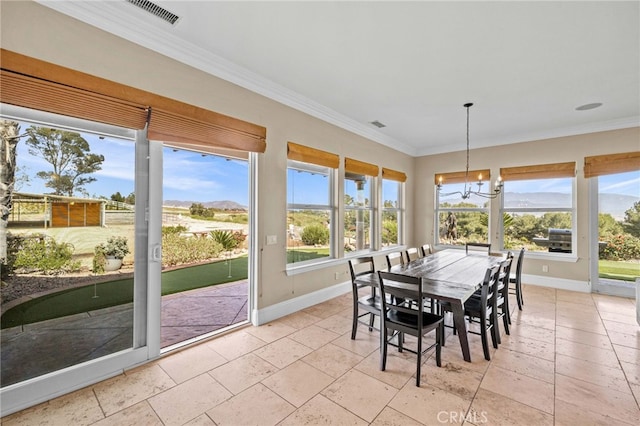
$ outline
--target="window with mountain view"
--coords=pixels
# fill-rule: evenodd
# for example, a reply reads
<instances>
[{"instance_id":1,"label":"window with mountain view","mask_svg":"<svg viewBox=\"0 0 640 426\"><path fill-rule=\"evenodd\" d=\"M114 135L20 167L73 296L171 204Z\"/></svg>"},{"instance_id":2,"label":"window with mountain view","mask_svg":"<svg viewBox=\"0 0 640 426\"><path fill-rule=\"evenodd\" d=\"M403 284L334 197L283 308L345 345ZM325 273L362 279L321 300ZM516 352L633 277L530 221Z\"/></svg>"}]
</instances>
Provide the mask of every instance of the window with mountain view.
<instances>
[{"instance_id":1,"label":"window with mountain view","mask_svg":"<svg viewBox=\"0 0 640 426\"><path fill-rule=\"evenodd\" d=\"M557 178L505 181L503 192L503 248L507 250L516 250L524 246L529 252L574 253L572 242L575 236L574 205L574 178L565 177Z\"/></svg>"},{"instance_id":2,"label":"window with mountain view","mask_svg":"<svg viewBox=\"0 0 640 426\"><path fill-rule=\"evenodd\" d=\"M331 258L332 226L335 207L333 203L332 193L334 169L327 167L292 160L288 160L287 179L287 264L294 264L304 262L309 263L319 259Z\"/></svg>"},{"instance_id":3,"label":"window with mountain view","mask_svg":"<svg viewBox=\"0 0 640 426\"><path fill-rule=\"evenodd\" d=\"M468 242L489 242L488 228L489 218L489 205L488 200L477 196L472 196L466 199L462 199L461 194L464 189L464 183L454 183L450 184L442 184L440 191L436 191L437 196L436 205L437 230L438 230L437 244L444 245L464 245Z\"/></svg>"}]
</instances>

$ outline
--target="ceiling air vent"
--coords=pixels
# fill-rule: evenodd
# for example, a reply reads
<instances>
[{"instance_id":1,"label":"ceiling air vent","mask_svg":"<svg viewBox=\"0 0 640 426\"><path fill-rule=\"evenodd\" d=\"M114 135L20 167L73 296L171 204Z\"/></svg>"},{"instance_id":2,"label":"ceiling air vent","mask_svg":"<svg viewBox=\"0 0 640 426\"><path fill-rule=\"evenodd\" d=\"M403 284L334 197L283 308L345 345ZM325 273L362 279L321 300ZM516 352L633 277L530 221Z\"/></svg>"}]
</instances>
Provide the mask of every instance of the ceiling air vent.
<instances>
[{"instance_id":1,"label":"ceiling air vent","mask_svg":"<svg viewBox=\"0 0 640 426\"><path fill-rule=\"evenodd\" d=\"M172 13L160 6L150 1L146 0L125 0L128 2L156 16L173 25L179 20L179 16Z\"/></svg>"},{"instance_id":2,"label":"ceiling air vent","mask_svg":"<svg viewBox=\"0 0 640 426\"><path fill-rule=\"evenodd\" d=\"M369 123L379 128L383 128L387 126L386 125L377 120L371 122Z\"/></svg>"}]
</instances>

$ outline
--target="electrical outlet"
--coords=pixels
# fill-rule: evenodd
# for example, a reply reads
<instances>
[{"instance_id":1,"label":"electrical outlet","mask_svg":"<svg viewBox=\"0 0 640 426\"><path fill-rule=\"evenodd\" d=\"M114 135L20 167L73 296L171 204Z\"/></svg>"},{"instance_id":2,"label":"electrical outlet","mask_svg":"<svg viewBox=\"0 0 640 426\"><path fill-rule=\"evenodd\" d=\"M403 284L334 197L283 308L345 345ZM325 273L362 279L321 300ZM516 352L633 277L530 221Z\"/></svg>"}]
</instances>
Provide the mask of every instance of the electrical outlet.
<instances>
[{"instance_id":1,"label":"electrical outlet","mask_svg":"<svg viewBox=\"0 0 640 426\"><path fill-rule=\"evenodd\" d=\"M548 265L542 265L542 271L546 273L546 272L550 272L549 271Z\"/></svg>"}]
</instances>

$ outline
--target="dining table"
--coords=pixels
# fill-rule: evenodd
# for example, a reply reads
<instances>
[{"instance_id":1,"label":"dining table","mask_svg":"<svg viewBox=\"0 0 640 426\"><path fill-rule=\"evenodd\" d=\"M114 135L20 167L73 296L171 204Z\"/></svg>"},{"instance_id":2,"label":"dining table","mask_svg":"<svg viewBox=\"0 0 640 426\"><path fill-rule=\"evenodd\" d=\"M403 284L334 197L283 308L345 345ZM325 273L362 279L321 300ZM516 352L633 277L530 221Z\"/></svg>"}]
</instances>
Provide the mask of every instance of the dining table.
<instances>
[{"instance_id":1,"label":"dining table","mask_svg":"<svg viewBox=\"0 0 640 426\"><path fill-rule=\"evenodd\" d=\"M501 255L491 255L476 253L467 253L463 250L455 249L444 249L407 263L391 267L389 272L421 278L423 297L450 303L453 316L453 322L456 328L464 360L471 363L471 358L467 334L467 328L464 316L464 302L481 287L487 269L498 264L505 258ZM379 288L379 281L377 273L373 273L359 276L356 281L361 284Z\"/></svg>"}]
</instances>

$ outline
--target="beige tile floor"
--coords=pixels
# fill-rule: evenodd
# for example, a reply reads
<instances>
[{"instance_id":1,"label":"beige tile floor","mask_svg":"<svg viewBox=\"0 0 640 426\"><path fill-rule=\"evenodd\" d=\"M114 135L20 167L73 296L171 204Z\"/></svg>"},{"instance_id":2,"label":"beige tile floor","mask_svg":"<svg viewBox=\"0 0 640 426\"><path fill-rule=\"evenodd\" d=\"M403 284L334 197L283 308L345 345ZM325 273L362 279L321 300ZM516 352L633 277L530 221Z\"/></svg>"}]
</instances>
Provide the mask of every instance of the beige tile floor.
<instances>
[{"instance_id":1,"label":"beige tile floor","mask_svg":"<svg viewBox=\"0 0 640 426\"><path fill-rule=\"evenodd\" d=\"M479 336L470 335L473 363L463 362L457 338L449 337L443 352L443 365L438 369L432 356L424 362L420 389L415 386L415 358L410 354L391 351L385 372L379 371L378 334L360 326L356 341L350 340L351 296L344 295L260 327L246 327L189 348L92 386L4 418L1 425L276 425L330 424L417 425L459 424L472 425L636 425L640 423L640 329L635 321L635 305L632 299L577 293L525 285L525 310L514 312L511 336L503 335L501 347L493 352L491 362L484 361Z\"/></svg>"}]
</instances>

